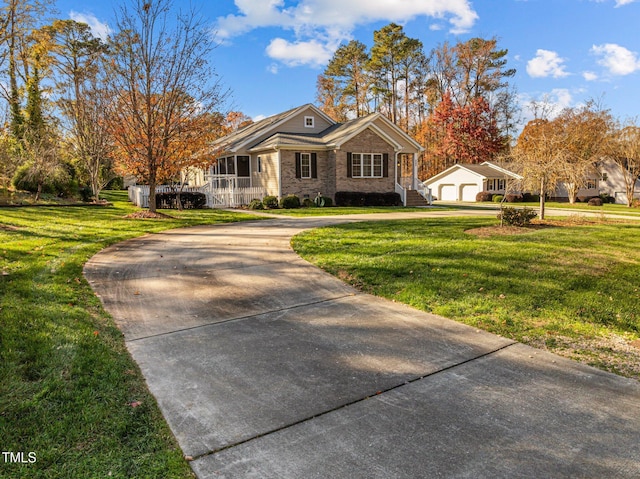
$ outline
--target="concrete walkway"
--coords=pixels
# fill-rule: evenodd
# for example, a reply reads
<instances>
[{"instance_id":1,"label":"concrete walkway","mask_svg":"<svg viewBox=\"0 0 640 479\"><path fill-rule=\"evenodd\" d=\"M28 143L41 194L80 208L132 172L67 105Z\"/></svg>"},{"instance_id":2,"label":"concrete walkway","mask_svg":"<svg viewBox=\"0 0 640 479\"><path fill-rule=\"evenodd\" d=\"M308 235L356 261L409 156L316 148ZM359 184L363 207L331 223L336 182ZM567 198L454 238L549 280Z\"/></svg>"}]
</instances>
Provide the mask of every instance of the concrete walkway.
<instances>
[{"instance_id":1,"label":"concrete walkway","mask_svg":"<svg viewBox=\"0 0 640 479\"><path fill-rule=\"evenodd\" d=\"M640 477L640 384L431 314L360 293L298 257L289 246L291 236L307 228L357 220L391 219L391 215L368 215L364 217L286 218L176 230L127 241L104 250L87 263L84 273L125 335L126 342L179 443L199 478L475 478ZM461 212L401 213L404 218L457 215ZM472 214L495 214L475 210Z\"/></svg>"}]
</instances>

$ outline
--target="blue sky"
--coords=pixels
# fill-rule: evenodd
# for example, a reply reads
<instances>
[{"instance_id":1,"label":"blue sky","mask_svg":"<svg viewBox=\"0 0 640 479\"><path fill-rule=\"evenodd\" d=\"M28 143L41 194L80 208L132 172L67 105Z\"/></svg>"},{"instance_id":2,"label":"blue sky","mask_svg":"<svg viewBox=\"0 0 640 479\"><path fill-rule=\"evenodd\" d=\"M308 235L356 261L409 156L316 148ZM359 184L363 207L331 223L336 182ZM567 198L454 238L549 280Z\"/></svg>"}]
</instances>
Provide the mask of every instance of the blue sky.
<instances>
[{"instance_id":1,"label":"blue sky","mask_svg":"<svg viewBox=\"0 0 640 479\"><path fill-rule=\"evenodd\" d=\"M282 0L191 0L209 22L220 46L215 50L213 59L217 72L233 93L233 108L257 119L315 100L316 79L337 47L342 43L356 38L370 47L374 31L393 21L404 26L406 34L423 42L426 52L446 41L453 43L475 37L498 37L500 48L508 49L508 66L518 71L512 82L525 109L524 120L528 118L526 107L532 100L547 100L557 108L578 105L591 98L600 99L620 120L640 116L640 0ZM80 0L57 0L59 16L88 22L96 33L106 34L113 26L113 12L119 2L91 2ZM175 8L188 7L189 0L175 0Z\"/></svg>"}]
</instances>

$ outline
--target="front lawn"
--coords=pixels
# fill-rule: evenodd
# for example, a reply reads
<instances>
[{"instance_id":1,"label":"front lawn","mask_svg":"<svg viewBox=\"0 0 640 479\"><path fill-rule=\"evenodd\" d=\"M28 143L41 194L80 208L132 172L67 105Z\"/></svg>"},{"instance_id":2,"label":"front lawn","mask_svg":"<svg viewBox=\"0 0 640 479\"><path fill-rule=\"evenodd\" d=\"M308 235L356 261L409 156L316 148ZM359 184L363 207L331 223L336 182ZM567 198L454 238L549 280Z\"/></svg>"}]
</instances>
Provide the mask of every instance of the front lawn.
<instances>
[{"instance_id":1,"label":"front lawn","mask_svg":"<svg viewBox=\"0 0 640 479\"><path fill-rule=\"evenodd\" d=\"M272 209L262 210L262 212L281 215L298 217L313 216L331 216L344 215L363 214L386 213L409 212L424 212L431 209L444 210L452 209L448 207L304 207L306 208L284 209Z\"/></svg>"},{"instance_id":2,"label":"front lawn","mask_svg":"<svg viewBox=\"0 0 640 479\"><path fill-rule=\"evenodd\" d=\"M464 231L496 224L496 219L474 218L435 218L430 219L347 224L304 232L293 239L293 248L306 259L364 291L388 298L529 344L556 352L623 375L640 379L640 248L640 223L622 223L564 224L529 231L525 234L480 237Z\"/></svg>"},{"instance_id":3,"label":"front lawn","mask_svg":"<svg viewBox=\"0 0 640 479\"><path fill-rule=\"evenodd\" d=\"M175 218L162 220L124 219L125 215L139 210L126 202L126 193L116 192L103 195L113 202L113 206L0 208L0 352L2 364L0 376L0 433L3 451L14 453L13 460L0 460L0 478L185 478L193 476L140 373L127 351L122 336L82 275L83 264L104 247L125 239L172 228L253 219L250 215L209 210L164 211Z\"/></svg>"}]
</instances>

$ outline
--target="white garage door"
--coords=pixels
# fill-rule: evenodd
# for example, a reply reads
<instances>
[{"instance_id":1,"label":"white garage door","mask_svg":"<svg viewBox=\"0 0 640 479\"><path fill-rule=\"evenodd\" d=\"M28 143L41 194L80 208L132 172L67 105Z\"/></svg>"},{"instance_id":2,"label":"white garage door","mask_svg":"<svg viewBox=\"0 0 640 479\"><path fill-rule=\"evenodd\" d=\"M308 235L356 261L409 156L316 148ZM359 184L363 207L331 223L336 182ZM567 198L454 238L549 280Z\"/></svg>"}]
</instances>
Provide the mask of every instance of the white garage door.
<instances>
[{"instance_id":1,"label":"white garage door","mask_svg":"<svg viewBox=\"0 0 640 479\"><path fill-rule=\"evenodd\" d=\"M439 200L444 201L457 201L456 186L452 184L440 185L440 193Z\"/></svg>"},{"instance_id":2,"label":"white garage door","mask_svg":"<svg viewBox=\"0 0 640 479\"><path fill-rule=\"evenodd\" d=\"M475 202L477 193L480 191L478 185L474 184L469 185L461 185L462 193L462 201L469 202Z\"/></svg>"}]
</instances>

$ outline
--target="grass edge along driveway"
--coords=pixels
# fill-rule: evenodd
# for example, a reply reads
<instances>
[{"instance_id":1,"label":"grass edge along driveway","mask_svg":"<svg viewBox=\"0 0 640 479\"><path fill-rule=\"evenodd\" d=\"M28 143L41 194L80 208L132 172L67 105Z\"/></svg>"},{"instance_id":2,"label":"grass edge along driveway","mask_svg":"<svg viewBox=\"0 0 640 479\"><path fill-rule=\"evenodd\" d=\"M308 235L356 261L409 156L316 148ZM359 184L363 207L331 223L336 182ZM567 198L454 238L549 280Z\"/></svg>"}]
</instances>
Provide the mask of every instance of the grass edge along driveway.
<instances>
[{"instance_id":1,"label":"grass edge along driveway","mask_svg":"<svg viewBox=\"0 0 640 479\"><path fill-rule=\"evenodd\" d=\"M155 478L187 478L193 475L146 385L138 367L130 357L121 334L82 275L83 264L104 247L129 238L179 227L257 219L247 214L213 210L169 211L173 219L158 220L124 219L126 215L139 210L126 202L126 192L112 192L105 195L114 203L107 207L46 207L0 208L0 356L0 431L2 450L14 454L0 459L0 478L136 477Z\"/></svg>"},{"instance_id":2,"label":"grass edge along driveway","mask_svg":"<svg viewBox=\"0 0 640 479\"><path fill-rule=\"evenodd\" d=\"M632 245L640 243L640 223L625 223L582 220L583 225L568 223L529 231L525 234L479 237L465 232L470 229L496 225L495 219L457 217L347 224L303 232L292 239L293 249L304 258L361 290L431 312L629 377L640 379L640 282L640 251Z\"/></svg>"}]
</instances>

